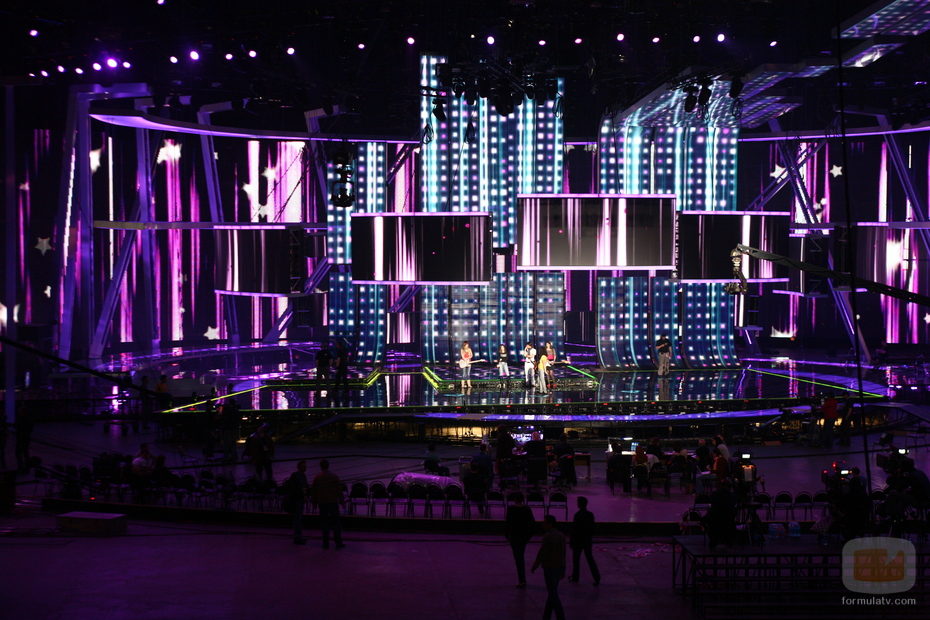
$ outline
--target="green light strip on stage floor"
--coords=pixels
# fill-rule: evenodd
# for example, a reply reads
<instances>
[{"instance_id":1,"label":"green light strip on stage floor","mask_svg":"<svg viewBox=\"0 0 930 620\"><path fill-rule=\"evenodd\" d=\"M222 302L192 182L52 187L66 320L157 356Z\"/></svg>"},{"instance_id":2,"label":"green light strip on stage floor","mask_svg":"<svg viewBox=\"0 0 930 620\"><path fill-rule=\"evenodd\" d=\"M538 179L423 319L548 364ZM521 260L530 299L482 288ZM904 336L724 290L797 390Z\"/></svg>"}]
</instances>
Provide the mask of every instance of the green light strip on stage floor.
<instances>
[{"instance_id":1,"label":"green light strip on stage floor","mask_svg":"<svg viewBox=\"0 0 930 620\"><path fill-rule=\"evenodd\" d=\"M779 377L799 381L831 388L844 390L848 392L856 393L860 391L854 388L807 379L785 375L768 371L760 370L752 368L746 368L750 371ZM881 398L886 395L869 392L862 389L862 394Z\"/></svg>"},{"instance_id":2,"label":"green light strip on stage floor","mask_svg":"<svg viewBox=\"0 0 930 620\"><path fill-rule=\"evenodd\" d=\"M567 365L567 368L571 369L578 373L588 377L595 381L595 383L599 383L598 379L594 376L571 365Z\"/></svg>"},{"instance_id":3,"label":"green light strip on stage floor","mask_svg":"<svg viewBox=\"0 0 930 620\"><path fill-rule=\"evenodd\" d=\"M161 413L172 413L211 402L218 401L234 396L263 389L267 386L263 385L257 387L228 394L212 399L208 399L188 404L171 409L165 410Z\"/></svg>"}]
</instances>

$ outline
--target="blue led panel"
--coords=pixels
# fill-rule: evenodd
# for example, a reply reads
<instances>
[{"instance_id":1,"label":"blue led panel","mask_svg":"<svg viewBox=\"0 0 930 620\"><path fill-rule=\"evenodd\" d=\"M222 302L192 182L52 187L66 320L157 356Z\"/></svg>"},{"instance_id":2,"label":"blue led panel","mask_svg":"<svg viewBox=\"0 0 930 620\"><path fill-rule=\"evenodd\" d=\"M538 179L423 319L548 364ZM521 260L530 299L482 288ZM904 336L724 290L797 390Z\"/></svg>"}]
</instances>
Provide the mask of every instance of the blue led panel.
<instances>
[{"instance_id":1,"label":"blue led panel","mask_svg":"<svg viewBox=\"0 0 930 620\"><path fill-rule=\"evenodd\" d=\"M682 352L686 366L693 368L705 368L734 366L738 364L735 348L733 321L735 306L734 296L727 294L723 289L724 284L682 284L682 298L680 305Z\"/></svg>"}]
</instances>

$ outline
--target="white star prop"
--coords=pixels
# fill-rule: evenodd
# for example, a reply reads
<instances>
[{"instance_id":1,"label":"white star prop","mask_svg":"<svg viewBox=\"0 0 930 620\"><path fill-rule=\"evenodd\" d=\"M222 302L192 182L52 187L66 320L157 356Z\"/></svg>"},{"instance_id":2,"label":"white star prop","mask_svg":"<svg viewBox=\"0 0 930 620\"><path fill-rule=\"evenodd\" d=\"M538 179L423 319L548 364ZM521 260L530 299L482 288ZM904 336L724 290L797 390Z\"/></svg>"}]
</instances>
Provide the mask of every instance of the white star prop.
<instances>
[{"instance_id":1,"label":"white star prop","mask_svg":"<svg viewBox=\"0 0 930 620\"><path fill-rule=\"evenodd\" d=\"M220 339L219 332L218 328L213 326L209 326L204 334L204 337L209 340L216 340Z\"/></svg>"},{"instance_id":2,"label":"white star prop","mask_svg":"<svg viewBox=\"0 0 930 620\"><path fill-rule=\"evenodd\" d=\"M276 177L276 172L274 168L267 167L261 174L270 182L274 181Z\"/></svg>"},{"instance_id":3,"label":"white star prop","mask_svg":"<svg viewBox=\"0 0 930 620\"><path fill-rule=\"evenodd\" d=\"M774 170L770 175L770 177L775 178L780 178L785 172L786 168L780 166L776 164Z\"/></svg>"},{"instance_id":4,"label":"white star prop","mask_svg":"<svg viewBox=\"0 0 930 620\"><path fill-rule=\"evenodd\" d=\"M43 291L44 295L48 298L52 297L51 296L51 292L52 290L50 285L47 285Z\"/></svg>"},{"instance_id":5,"label":"white star prop","mask_svg":"<svg viewBox=\"0 0 930 620\"><path fill-rule=\"evenodd\" d=\"M89 154L90 160L90 168L92 173L94 173L100 168L101 162L102 148L100 149L91 150Z\"/></svg>"},{"instance_id":6,"label":"white star prop","mask_svg":"<svg viewBox=\"0 0 930 620\"><path fill-rule=\"evenodd\" d=\"M841 166L837 165L833 165L830 170L830 174L835 178L842 175L843 174L843 170Z\"/></svg>"},{"instance_id":7,"label":"white star prop","mask_svg":"<svg viewBox=\"0 0 930 620\"><path fill-rule=\"evenodd\" d=\"M35 249L39 250L43 256L44 256L47 251L54 250L50 244L50 238L45 238L37 237L37 243Z\"/></svg>"},{"instance_id":8,"label":"white star prop","mask_svg":"<svg viewBox=\"0 0 930 620\"><path fill-rule=\"evenodd\" d=\"M923 319L926 324L930 325L930 313L926 313Z\"/></svg>"}]
</instances>

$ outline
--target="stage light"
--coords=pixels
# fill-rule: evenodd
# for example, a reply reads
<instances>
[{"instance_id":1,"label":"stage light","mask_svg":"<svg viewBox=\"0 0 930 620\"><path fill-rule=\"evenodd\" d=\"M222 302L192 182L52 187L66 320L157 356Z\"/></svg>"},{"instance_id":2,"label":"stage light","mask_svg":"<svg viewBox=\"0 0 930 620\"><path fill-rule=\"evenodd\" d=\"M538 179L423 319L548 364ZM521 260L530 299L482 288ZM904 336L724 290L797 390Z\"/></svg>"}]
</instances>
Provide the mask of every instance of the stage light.
<instances>
[{"instance_id":1,"label":"stage light","mask_svg":"<svg viewBox=\"0 0 930 620\"><path fill-rule=\"evenodd\" d=\"M179 61L177 57L172 55L172 56L169 57L169 62L171 62L173 64L177 64Z\"/></svg>"},{"instance_id":2,"label":"stage light","mask_svg":"<svg viewBox=\"0 0 930 620\"><path fill-rule=\"evenodd\" d=\"M194 50L189 51L189 56L192 61L197 61L200 59L200 55L198 51Z\"/></svg>"},{"instance_id":3,"label":"stage light","mask_svg":"<svg viewBox=\"0 0 930 620\"><path fill-rule=\"evenodd\" d=\"M407 37L406 41L408 45L414 45L415 43L415 38L411 36L409 37Z\"/></svg>"},{"instance_id":4,"label":"stage light","mask_svg":"<svg viewBox=\"0 0 930 620\"><path fill-rule=\"evenodd\" d=\"M494 36L489 35L486 40L488 45L494 45L496 40Z\"/></svg>"},{"instance_id":5,"label":"stage light","mask_svg":"<svg viewBox=\"0 0 930 620\"><path fill-rule=\"evenodd\" d=\"M355 200L353 176L354 170L352 155L347 151L334 153L331 160L335 177L332 187L331 194L331 201L334 207L345 208L349 208L354 204Z\"/></svg>"},{"instance_id":6,"label":"stage light","mask_svg":"<svg viewBox=\"0 0 930 620\"><path fill-rule=\"evenodd\" d=\"M128 61L123 61L122 66L124 67L122 68L128 69L132 67L131 63Z\"/></svg>"},{"instance_id":7,"label":"stage light","mask_svg":"<svg viewBox=\"0 0 930 620\"><path fill-rule=\"evenodd\" d=\"M654 44L656 44L660 42L661 41L660 37L656 36L652 38L651 42Z\"/></svg>"},{"instance_id":8,"label":"stage light","mask_svg":"<svg viewBox=\"0 0 930 620\"><path fill-rule=\"evenodd\" d=\"M447 122L447 116L444 107L444 103L442 99L438 98L433 98L433 105L432 114L438 121L443 122Z\"/></svg>"},{"instance_id":9,"label":"stage light","mask_svg":"<svg viewBox=\"0 0 930 620\"><path fill-rule=\"evenodd\" d=\"M41 70L39 74L43 77L48 77L49 73L45 70Z\"/></svg>"},{"instance_id":10,"label":"stage light","mask_svg":"<svg viewBox=\"0 0 930 620\"><path fill-rule=\"evenodd\" d=\"M82 75L84 72L82 68L78 67L74 70L76 74Z\"/></svg>"},{"instance_id":11,"label":"stage light","mask_svg":"<svg viewBox=\"0 0 930 620\"><path fill-rule=\"evenodd\" d=\"M294 55L296 51L294 47L288 47L286 50L286 54L289 55Z\"/></svg>"},{"instance_id":12,"label":"stage light","mask_svg":"<svg viewBox=\"0 0 930 620\"><path fill-rule=\"evenodd\" d=\"M159 5L163 5L165 4L165 0L156 0L156 4Z\"/></svg>"},{"instance_id":13,"label":"stage light","mask_svg":"<svg viewBox=\"0 0 930 620\"><path fill-rule=\"evenodd\" d=\"M225 55L225 59L228 60L233 60L234 57L232 53L226 53Z\"/></svg>"},{"instance_id":14,"label":"stage light","mask_svg":"<svg viewBox=\"0 0 930 620\"><path fill-rule=\"evenodd\" d=\"M622 33L618 33L616 36L616 40L619 42L621 42L625 39L625 35Z\"/></svg>"},{"instance_id":15,"label":"stage light","mask_svg":"<svg viewBox=\"0 0 930 620\"><path fill-rule=\"evenodd\" d=\"M248 52L248 56L251 58L256 58L257 56L257 52L254 50L249 50Z\"/></svg>"},{"instance_id":16,"label":"stage light","mask_svg":"<svg viewBox=\"0 0 930 620\"><path fill-rule=\"evenodd\" d=\"M92 65L92 67L95 71L99 71L102 70L102 66L100 63L96 62L95 61Z\"/></svg>"},{"instance_id":17,"label":"stage light","mask_svg":"<svg viewBox=\"0 0 930 620\"><path fill-rule=\"evenodd\" d=\"M58 72L63 73L65 72L65 68L61 65L58 65L57 68Z\"/></svg>"},{"instance_id":18,"label":"stage light","mask_svg":"<svg viewBox=\"0 0 930 620\"><path fill-rule=\"evenodd\" d=\"M357 46L359 50L364 50L366 46L364 43L359 43Z\"/></svg>"},{"instance_id":19,"label":"stage light","mask_svg":"<svg viewBox=\"0 0 930 620\"><path fill-rule=\"evenodd\" d=\"M724 33L719 33L716 38L717 42L724 42L726 39L726 37Z\"/></svg>"},{"instance_id":20,"label":"stage light","mask_svg":"<svg viewBox=\"0 0 930 620\"><path fill-rule=\"evenodd\" d=\"M27 74L29 75L27 76L32 77L36 77L36 74L33 72L31 72Z\"/></svg>"},{"instance_id":21,"label":"stage light","mask_svg":"<svg viewBox=\"0 0 930 620\"><path fill-rule=\"evenodd\" d=\"M700 35L694 35L692 39L693 43L698 43L702 40L701 39Z\"/></svg>"},{"instance_id":22,"label":"stage light","mask_svg":"<svg viewBox=\"0 0 930 620\"><path fill-rule=\"evenodd\" d=\"M778 45L778 43L776 40L772 40L769 44L770 47L774 47Z\"/></svg>"},{"instance_id":23,"label":"stage light","mask_svg":"<svg viewBox=\"0 0 930 620\"><path fill-rule=\"evenodd\" d=\"M119 64L117 60L113 58L108 58L106 61L106 65L110 68L117 68Z\"/></svg>"},{"instance_id":24,"label":"stage light","mask_svg":"<svg viewBox=\"0 0 930 620\"><path fill-rule=\"evenodd\" d=\"M544 46L546 45L546 41L544 39L540 39L538 42L539 47L540 46Z\"/></svg>"},{"instance_id":25,"label":"stage light","mask_svg":"<svg viewBox=\"0 0 930 620\"><path fill-rule=\"evenodd\" d=\"M35 29L31 29L29 32L29 36L34 37L40 36L39 35L39 31Z\"/></svg>"}]
</instances>

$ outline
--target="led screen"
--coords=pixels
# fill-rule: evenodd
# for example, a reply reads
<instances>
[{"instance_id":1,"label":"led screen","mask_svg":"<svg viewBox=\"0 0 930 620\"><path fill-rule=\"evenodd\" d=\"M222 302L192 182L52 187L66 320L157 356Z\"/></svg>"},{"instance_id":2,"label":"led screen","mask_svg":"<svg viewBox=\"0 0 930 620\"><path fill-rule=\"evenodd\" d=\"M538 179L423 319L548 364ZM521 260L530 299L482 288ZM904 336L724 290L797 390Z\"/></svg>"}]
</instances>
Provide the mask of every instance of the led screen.
<instances>
[{"instance_id":1,"label":"led screen","mask_svg":"<svg viewBox=\"0 0 930 620\"><path fill-rule=\"evenodd\" d=\"M292 290L295 282L307 275L306 260L300 251L301 247L299 241L302 232L290 230L218 230L214 231L217 246L215 269L215 289L220 293L259 296L285 296L298 293Z\"/></svg>"},{"instance_id":2,"label":"led screen","mask_svg":"<svg viewBox=\"0 0 930 620\"><path fill-rule=\"evenodd\" d=\"M754 212L732 211L726 212L684 211L678 214L678 276L685 280L733 280L730 252L739 244L782 255L787 255L788 230L791 214L787 212ZM786 268L775 265L768 261L761 261L743 256L744 274L749 280L760 280L787 277Z\"/></svg>"},{"instance_id":3,"label":"led screen","mask_svg":"<svg viewBox=\"0 0 930 620\"><path fill-rule=\"evenodd\" d=\"M405 284L485 284L491 279L492 263L490 217L487 213L406 213L352 214L352 278L355 283Z\"/></svg>"},{"instance_id":4,"label":"led screen","mask_svg":"<svg viewBox=\"0 0 930 620\"><path fill-rule=\"evenodd\" d=\"M518 216L518 270L546 270L637 269L641 270L674 269L675 198L669 195L642 195L581 194L577 195L519 195Z\"/></svg>"}]
</instances>

